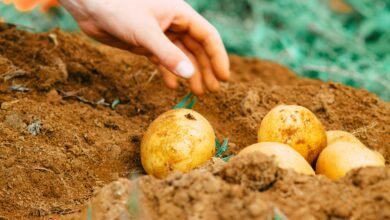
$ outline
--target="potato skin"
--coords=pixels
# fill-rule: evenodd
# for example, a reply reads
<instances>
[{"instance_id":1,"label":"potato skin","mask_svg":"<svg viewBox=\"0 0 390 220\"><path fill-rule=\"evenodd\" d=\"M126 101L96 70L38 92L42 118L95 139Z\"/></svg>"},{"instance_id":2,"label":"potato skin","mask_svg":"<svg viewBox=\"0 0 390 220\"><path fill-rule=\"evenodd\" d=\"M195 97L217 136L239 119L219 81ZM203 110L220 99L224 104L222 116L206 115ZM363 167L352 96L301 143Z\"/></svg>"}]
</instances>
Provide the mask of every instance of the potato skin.
<instances>
[{"instance_id":1,"label":"potato skin","mask_svg":"<svg viewBox=\"0 0 390 220\"><path fill-rule=\"evenodd\" d=\"M307 161L297 152L289 146L281 143L273 142L261 142L249 146L241 150L239 154L242 154L254 152L260 152L268 156L273 156L277 165L281 168L286 169L291 169L298 173L309 175L316 175L313 169Z\"/></svg>"},{"instance_id":2,"label":"potato skin","mask_svg":"<svg viewBox=\"0 0 390 220\"><path fill-rule=\"evenodd\" d=\"M315 161L321 151L326 147L327 141L326 132L322 124L312 112L305 107L294 105L279 105L271 110L264 118L261 123L258 133L258 142L280 142L288 145L298 152L311 164Z\"/></svg>"},{"instance_id":3,"label":"potato skin","mask_svg":"<svg viewBox=\"0 0 390 220\"><path fill-rule=\"evenodd\" d=\"M345 131L339 130L330 130L326 132L327 138L327 145L329 145L333 143L341 141L353 143L360 145L363 147L366 147L360 140L350 133Z\"/></svg>"},{"instance_id":4,"label":"potato skin","mask_svg":"<svg viewBox=\"0 0 390 220\"><path fill-rule=\"evenodd\" d=\"M146 172L159 178L163 178L175 170L185 172L189 171L198 166L203 164L211 158L215 153L215 134L209 122L201 115L194 110L186 109L173 109L162 114L152 122L143 137L141 144L141 162Z\"/></svg>"},{"instance_id":5,"label":"potato skin","mask_svg":"<svg viewBox=\"0 0 390 220\"><path fill-rule=\"evenodd\" d=\"M325 148L321 153L317 161L316 166L316 173L324 175L331 179L335 180L345 175L349 171L356 168L370 166L385 166L385 162L382 155L379 153L371 150L358 144L349 142L337 141L330 145Z\"/></svg>"}]
</instances>

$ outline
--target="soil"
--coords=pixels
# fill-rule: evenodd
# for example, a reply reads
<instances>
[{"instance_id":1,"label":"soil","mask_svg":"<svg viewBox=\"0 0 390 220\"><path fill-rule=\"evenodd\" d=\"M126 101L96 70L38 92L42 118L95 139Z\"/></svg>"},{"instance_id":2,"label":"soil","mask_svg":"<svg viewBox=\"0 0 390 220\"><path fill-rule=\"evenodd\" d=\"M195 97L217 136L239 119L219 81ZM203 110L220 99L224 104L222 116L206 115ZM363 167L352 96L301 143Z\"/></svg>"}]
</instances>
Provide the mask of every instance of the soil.
<instances>
[{"instance_id":1,"label":"soil","mask_svg":"<svg viewBox=\"0 0 390 220\"><path fill-rule=\"evenodd\" d=\"M365 168L354 170L338 181L332 181L322 176L306 176L277 168L271 159L261 154L235 156L227 163L215 158L205 166L186 174L176 173L162 180L146 175L141 167L139 153L140 139L151 121L180 101L188 91L186 83L182 81L178 90L174 91L165 88L161 78L154 66L145 59L126 52L99 45L78 34L70 34L55 30L50 33L31 34L6 25L0 25L0 75L3 81L0 86L0 219L87 219L89 214L95 219L119 219L123 218L160 219L265 219L278 215L281 220L286 216L291 219L390 219L390 116L390 103L383 101L365 90L352 88L335 83L300 78L283 66L267 61L231 56L232 81L222 84L220 92L199 98L194 109L206 117L213 126L219 139L228 137L230 141L228 154L235 154L243 147L256 142L257 128L265 114L278 104L296 104L304 106L313 111L328 130L337 129L353 132L367 147L378 151L384 155L387 165L382 168ZM117 100L121 100L119 105L111 106Z\"/></svg>"}]
</instances>

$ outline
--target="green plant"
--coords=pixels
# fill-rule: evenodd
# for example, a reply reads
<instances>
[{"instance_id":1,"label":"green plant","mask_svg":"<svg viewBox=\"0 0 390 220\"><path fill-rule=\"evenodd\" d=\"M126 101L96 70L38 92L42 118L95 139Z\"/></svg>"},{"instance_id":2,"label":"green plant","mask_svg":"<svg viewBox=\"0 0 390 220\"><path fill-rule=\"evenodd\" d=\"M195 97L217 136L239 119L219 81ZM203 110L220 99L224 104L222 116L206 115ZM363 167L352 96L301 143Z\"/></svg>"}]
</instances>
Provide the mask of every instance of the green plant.
<instances>
[{"instance_id":1,"label":"green plant","mask_svg":"<svg viewBox=\"0 0 390 220\"><path fill-rule=\"evenodd\" d=\"M181 101L176 105L172 108L175 109L183 108L192 109L192 108L194 105L197 99L197 96L193 95L191 92L187 94L182 101ZM189 102L188 104L186 103Z\"/></svg>"},{"instance_id":2,"label":"green plant","mask_svg":"<svg viewBox=\"0 0 390 220\"><path fill-rule=\"evenodd\" d=\"M133 173L130 177L130 178L132 182L132 186L127 202L127 209L131 217L138 217L140 213L140 207L139 202L140 192L137 180L139 176L138 175L137 173Z\"/></svg>"},{"instance_id":3,"label":"green plant","mask_svg":"<svg viewBox=\"0 0 390 220\"><path fill-rule=\"evenodd\" d=\"M113 102L111 104L111 108L113 109L117 108L115 107L121 103L122 102L118 99L117 99L113 100Z\"/></svg>"},{"instance_id":4,"label":"green plant","mask_svg":"<svg viewBox=\"0 0 390 220\"><path fill-rule=\"evenodd\" d=\"M87 220L92 220L92 215L93 211L92 207L89 207L88 209L87 216Z\"/></svg>"},{"instance_id":5,"label":"green plant","mask_svg":"<svg viewBox=\"0 0 390 220\"><path fill-rule=\"evenodd\" d=\"M228 138L224 138L224 139L221 145L220 141L216 138L215 140L216 150L216 155L215 153L214 157L220 158L226 162L234 155L228 155L224 157L223 156L227 151L229 147L228 144Z\"/></svg>"}]
</instances>

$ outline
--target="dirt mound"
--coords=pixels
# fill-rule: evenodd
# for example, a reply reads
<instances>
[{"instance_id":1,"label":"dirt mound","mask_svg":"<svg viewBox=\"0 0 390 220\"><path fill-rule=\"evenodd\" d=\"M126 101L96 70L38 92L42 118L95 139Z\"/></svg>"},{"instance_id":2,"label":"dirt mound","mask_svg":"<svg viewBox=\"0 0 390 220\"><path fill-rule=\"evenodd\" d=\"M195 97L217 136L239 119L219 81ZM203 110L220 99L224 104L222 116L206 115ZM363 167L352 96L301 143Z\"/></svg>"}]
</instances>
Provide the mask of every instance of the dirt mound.
<instances>
[{"instance_id":1,"label":"dirt mound","mask_svg":"<svg viewBox=\"0 0 390 220\"><path fill-rule=\"evenodd\" d=\"M144 176L133 182L122 179L109 185L104 187L92 200L90 206L83 211L69 219L85 219L88 214L88 209L91 210L92 216L98 219L112 219L119 214L109 215L102 215L105 210L118 209L117 207L128 207L122 209L125 216L129 211L129 198L138 196L137 210L143 210L143 212L133 217L141 219L149 218L150 219L237 219L241 218L248 219L264 219L273 217L273 210L270 204L266 202L261 198L261 194L255 190L248 189L245 185L237 184L230 184L224 181L222 176L212 174L209 168L196 170L188 174L182 174L178 173L170 176L164 180L160 180L150 176ZM259 153L258 157L249 156L242 159L250 158L250 160L265 168L267 171L257 173L274 176L277 169L271 159ZM119 192L112 189L118 185L124 185L122 188L132 189L127 196L122 196L118 199L114 197ZM105 201L116 201L116 202L105 205L103 209L96 205ZM235 159L232 164L237 164L236 169L242 166L243 159L239 160ZM224 168L231 170L235 168L225 166Z\"/></svg>"},{"instance_id":2,"label":"dirt mound","mask_svg":"<svg viewBox=\"0 0 390 220\"><path fill-rule=\"evenodd\" d=\"M165 88L159 75L153 66L144 59L122 51L96 45L81 36L54 31L50 33L31 34L1 25L0 30L0 75L3 81L0 86L0 218L7 219L58 216L77 212L82 208L88 215L88 209L83 209L97 190L117 179L125 191L121 195L131 194L134 184L139 192L143 209L150 210L148 218L231 218L260 218L282 212L293 219L308 218L389 218L389 167L361 169L350 173L340 181L333 182L322 177L308 177L277 169L269 159L262 156L241 159L237 157L227 164L216 160L207 167L187 174L176 174L161 181L144 175L139 159L139 144L141 137L152 120L181 100L188 91L183 81L178 91L171 91ZM230 137L230 153L236 153L242 148L256 141L256 130L263 116L277 104L297 104L307 107L315 113L328 129L340 129L355 133L367 146L381 152L390 163L390 106L365 90L355 89L337 84L299 78L285 67L269 62L231 56L233 80L221 86L221 91L198 99L195 109L207 118L213 126L219 138ZM121 213L129 207L122 196L112 200L112 196L100 192L92 202L102 207L114 207L116 202L126 205L114 213ZM141 175L137 181L119 179ZM114 100L120 100L120 104L111 109ZM134 217L134 213L124 213L125 217L129 215ZM100 209L92 207L93 214ZM106 203L98 203L105 198Z\"/></svg>"},{"instance_id":3,"label":"dirt mound","mask_svg":"<svg viewBox=\"0 0 390 220\"><path fill-rule=\"evenodd\" d=\"M239 155L226 164L222 165L220 172L213 174L210 170L200 169L187 174L175 174L163 180L159 180L149 176L145 176L133 181L121 179L106 186L94 197L88 207L81 212L69 218L74 220L87 218L89 211L94 219L115 219L119 216L131 217L135 219L269 219L277 215L281 217L285 215L293 219L386 219L390 217L389 205L390 192L384 187L388 187L390 182L390 167L363 169L354 171L348 176L337 182L321 177L299 175L293 172L279 169L274 165L271 159L259 153L251 155ZM350 183L357 179L371 182L361 187ZM361 170L370 170L369 174L362 174ZM225 181L232 178L234 172L236 181ZM376 182L369 181L375 175ZM246 169L242 173L242 168Z\"/></svg>"}]
</instances>

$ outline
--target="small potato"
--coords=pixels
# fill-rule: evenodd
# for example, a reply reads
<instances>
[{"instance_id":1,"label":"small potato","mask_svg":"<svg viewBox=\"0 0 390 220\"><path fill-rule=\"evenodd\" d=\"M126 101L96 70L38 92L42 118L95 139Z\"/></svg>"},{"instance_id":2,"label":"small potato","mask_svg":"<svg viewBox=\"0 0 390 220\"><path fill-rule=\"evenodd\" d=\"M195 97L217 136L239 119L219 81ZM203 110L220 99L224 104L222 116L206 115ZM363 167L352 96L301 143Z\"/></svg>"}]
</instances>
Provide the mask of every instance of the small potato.
<instances>
[{"instance_id":1,"label":"small potato","mask_svg":"<svg viewBox=\"0 0 390 220\"><path fill-rule=\"evenodd\" d=\"M298 152L311 164L315 161L321 151L325 148L327 143L326 132L322 124L312 112L305 107L293 105L281 105L272 109L264 118L261 123L258 133L258 142L280 142L288 145Z\"/></svg>"},{"instance_id":2,"label":"small potato","mask_svg":"<svg viewBox=\"0 0 390 220\"><path fill-rule=\"evenodd\" d=\"M289 146L281 143L273 142L260 142L262 143L257 143L249 146L241 150L239 154L242 154L256 152L260 152L268 156L273 156L277 165L281 168L286 169L291 169L298 173L310 175L314 175L315 173L313 169L307 161L297 152Z\"/></svg>"},{"instance_id":3,"label":"small potato","mask_svg":"<svg viewBox=\"0 0 390 220\"><path fill-rule=\"evenodd\" d=\"M144 135L141 144L141 162L146 172L159 178L163 178L175 170L185 172L189 171L198 166L203 164L211 158L215 153L215 135L213 129L207 120L201 115L193 110L187 109L175 109L164 113L152 122Z\"/></svg>"},{"instance_id":4,"label":"small potato","mask_svg":"<svg viewBox=\"0 0 390 220\"><path fill-rule=\"evenodd\" d=\"M385 166L385 162L383 156L378 152L373 151L356 143L338 141L326 147L321 153L317 161L316 166L316 173L325 175L331 179L335 180L345 175L349 171L356 168L370 166Z\"/></svg>"},{"instance_id":5,"label":"small potato","mask_svg":"<svg viewBox=\"0 0 390 220\"><path fill-rule=\"evenodd\" d=\"M353 143L360 145L363 147L366 147L360 140L350 133L345 131L339 130L331 130L326 132L327 138L327 145L329 145L336 142L341 141Z\"/></svg>"}]
</instances>

